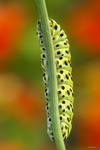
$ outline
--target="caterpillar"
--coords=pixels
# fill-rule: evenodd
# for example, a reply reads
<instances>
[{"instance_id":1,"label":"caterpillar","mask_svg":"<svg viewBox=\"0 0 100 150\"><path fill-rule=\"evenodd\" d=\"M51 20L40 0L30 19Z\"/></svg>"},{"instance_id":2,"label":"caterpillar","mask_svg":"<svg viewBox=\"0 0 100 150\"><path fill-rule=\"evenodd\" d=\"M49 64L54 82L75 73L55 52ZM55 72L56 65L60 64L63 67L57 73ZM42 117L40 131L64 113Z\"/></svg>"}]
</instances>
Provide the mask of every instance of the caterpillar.
<instances>
[{"instance_id":1,"label":"caterpillar","mask_svg":"<svg viewBox=\"0 0 100 150\"><path fill-rule=\"evenodd\" d=\"M57 90L58 96L58 105L59 113L60 125L63 138L64 139L68 137L71 131L72 126L73 110L73 103L74 99L73 92L72 70L71 60L71 56L69 44L67 37L64 31L60 26L60 25L56 23L57 22L52 19L50 19L49 22L52 40L53 42L55 58L56 71L57 81L57 86L58 92ZM47 70L48 68L48 60L47 56L46 47L44 46L44 42L43 37L44 37L42 29L41 23L42 22L38 21L38 37L40 42L41 52L41 61L43 72L43 77L45 93L46 104L47 118L47 132L51 140L54 141L54 137L52 127L50 112L49 93L49 89L48 85L49 79L49 75Z\"/></svg>"}]
</instances>

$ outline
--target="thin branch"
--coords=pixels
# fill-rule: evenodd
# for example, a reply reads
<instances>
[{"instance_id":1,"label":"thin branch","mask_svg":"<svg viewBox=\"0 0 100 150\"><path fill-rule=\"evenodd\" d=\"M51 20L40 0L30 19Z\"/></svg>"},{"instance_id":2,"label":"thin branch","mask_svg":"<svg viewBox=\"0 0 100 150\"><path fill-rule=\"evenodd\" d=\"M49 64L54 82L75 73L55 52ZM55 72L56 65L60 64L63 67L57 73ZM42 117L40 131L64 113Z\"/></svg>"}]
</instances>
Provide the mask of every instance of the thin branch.
<instances>
[{"instance_id":1,"label":"thin branch","mask_svg":"<svg viewBox=\"0 0 100 150\"><path fill-rule=\"evenodd\" d=\"M53 130L55 142L57 150L65 150L65 147L61 131L59 115L58 105L58 101L57 86L56 69L55 61L54 50L53 44L52 41L50 29L49 25L49 21L47 20L49 20L46 6L45 1L46 0L35 0L35 1L37 8L38 15L41 20L42 27L43 31L44 39L44 43L47 51L48 61L48 66L49 82L50 98L50 108L51 118Z\"/></svg>"}]
</instances>

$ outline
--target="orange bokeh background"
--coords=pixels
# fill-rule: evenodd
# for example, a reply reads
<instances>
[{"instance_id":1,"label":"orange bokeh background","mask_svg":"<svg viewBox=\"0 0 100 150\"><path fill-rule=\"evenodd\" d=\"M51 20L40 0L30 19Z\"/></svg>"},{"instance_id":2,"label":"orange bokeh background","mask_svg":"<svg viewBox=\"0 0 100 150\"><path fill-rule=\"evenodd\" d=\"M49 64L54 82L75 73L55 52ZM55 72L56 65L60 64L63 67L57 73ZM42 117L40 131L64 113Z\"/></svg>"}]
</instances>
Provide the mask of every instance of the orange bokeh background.
<instances>
[{"instance_id":1,"label":"orange bokeh background","mask_svg":"<svg viewBox=\"0 0 100 150\"><path fill-rule=\"evenodd\" d=\"M43 88L42 81L42 74L40 60L40 51L39 44L36 33L37 13L34 7L34 1L17 1L14 0L7 2L2 1L0 4L0 150L54 150L55 146L49 139L46 132L46 119L45 104ZM72 56L73 72L74 88L75 97L74 106L74 113L73 126L71 134L66 141L66 145L67 149L74 150L86 150L90 148L88 147L93 147L99 150L100 148L100 103L100 94L99 90L100 82L100 4L99 0L75 1L69 1L69 2L65 0L59 1L48 0L47 3L48 8L49 16L58 21L64 29L68 36L70 43L71 50Z\"/></svg>"}]
</instances>

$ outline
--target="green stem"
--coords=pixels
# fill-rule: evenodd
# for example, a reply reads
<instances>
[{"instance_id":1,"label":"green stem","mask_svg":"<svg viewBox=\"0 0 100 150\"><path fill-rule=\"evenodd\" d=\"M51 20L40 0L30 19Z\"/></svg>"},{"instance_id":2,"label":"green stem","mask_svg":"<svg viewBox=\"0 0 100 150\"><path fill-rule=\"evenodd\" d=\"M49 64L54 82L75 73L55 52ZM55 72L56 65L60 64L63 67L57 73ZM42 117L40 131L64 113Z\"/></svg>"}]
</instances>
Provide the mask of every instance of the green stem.
<instances>
[{"instance_id":1,"label":"green stem","mask_svg":"<svg viewBox=\"0 0 100 150\"><path fill-rule=\"evenodd\" d=\"M44 43L47 51L48 61L48 66L49 82L50 98L50 110L52 123L54 136L55 141L57 150L65 150L65 147L61 131L60 124L59 114L58 105L58 101L57 86L56 69L55 61L54 50L53 44L52 41L50 29L49 25L49 21L47 20L49 20L47 11L46 7L45 0L35 0L35 2L36 4L39 17L39 19L41 19L42 26L44 38Z\"/></svg>"}]
</instances>

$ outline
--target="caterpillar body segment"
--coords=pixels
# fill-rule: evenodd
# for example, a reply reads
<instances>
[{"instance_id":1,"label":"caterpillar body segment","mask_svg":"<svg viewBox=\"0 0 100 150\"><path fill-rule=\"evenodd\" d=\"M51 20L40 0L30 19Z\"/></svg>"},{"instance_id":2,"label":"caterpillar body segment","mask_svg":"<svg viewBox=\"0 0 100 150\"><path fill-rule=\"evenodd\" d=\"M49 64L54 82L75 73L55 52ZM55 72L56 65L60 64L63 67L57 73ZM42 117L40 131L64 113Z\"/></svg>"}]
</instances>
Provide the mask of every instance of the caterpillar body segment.
<instances>
[{"instance_id":1,"label":"caterpillar body segment","mask_svg":"<svg viewBox=\"0 0 100 150\"><path fill-rule=\"evenodd\" d=\"M58 98L58 102L59 116L62 135L64 139L68 137L71 131L72 126L73 110L73 103L74 99L73 90L72 71L71 56L69 43L67 37L67 36L64 31L60 26L60 25L56 23L57 22L52 19L50 19L49 22L52 39L54 48L55 61L56 71L57 82L58 90L57 88ZM41 51L41 63L43 70L43 79L45 90L46 107L47 117L47 132L51 140L54 141L54 137L52 127L52 122L50 113L50 109L49 88L48 84L49 80L48 67L48 60L46 48L44 42L44 37L41 25L41 23L39 20L38 25L38 36L40 41Z\"/></svg>"}]
</instances>

